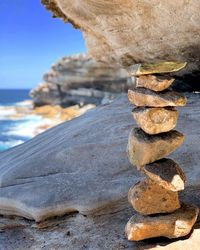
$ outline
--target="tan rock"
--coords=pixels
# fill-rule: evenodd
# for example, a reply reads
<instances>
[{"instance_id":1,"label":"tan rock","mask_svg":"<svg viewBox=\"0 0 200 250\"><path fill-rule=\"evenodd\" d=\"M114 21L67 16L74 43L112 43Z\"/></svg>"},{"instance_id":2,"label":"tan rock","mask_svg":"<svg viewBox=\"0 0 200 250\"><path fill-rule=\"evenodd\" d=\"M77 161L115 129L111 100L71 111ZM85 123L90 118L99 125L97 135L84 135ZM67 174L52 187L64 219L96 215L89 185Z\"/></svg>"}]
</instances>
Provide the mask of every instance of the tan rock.
<instances>
[{"instance_id":1,"label":"tan rock","mask_svg":"<svg viewBox=\"0 0 200 250\"><path fill-rule=\"evenodd\" d=\"M165 76L147 75L141 75L143 76L139 76L136 81L136 87L142 87L155 91L162 91L166 89L172 84L175 79L171 77Z\"/></svg>"},{"instance_id":2,"label":"tan rock","mask_svg":"<svg viewBox=\"0 0 200 250\"><path fill-rule=\"evenodd\" d=\"M129 202L137 212L143 215L149 215L161 213L170 213L180 208L180 204L178 196L178 192L175 192L167 190L162 186L160 185L148 178L147 178L137 183L137 184L130 188L128 195L128 198Z\"/></svg>"},{"instance_id":3,"label":"tan rock","mask_svg":"<svg viewBox=\"0 0 200 250\"><path fill-rule=\"evenodd\" d=\"M147 176L161 186L168 190L175 191L173 192L179 191L184 189L184 184L186 180L186 179L185 175L183 171L177 163L170 159L165 159L165 158L147 165L143 168L144 171Z\"/></svg>"},{"instance_id":4,"label":"tan rock","mask_svg":"<svg viewBox=\"0 0 200 250\"><path fill-rule=\"evenodd\" d=\"M71 22L74 26L79 28L84 32L84 36L89 53L98 61L113 65L116 63L125 66L125 67L136 63L148 63L166 61L188 62L188 67L177 74L187 74L193 72L193 76L198 73L200 68L199 57L199 50L200 38L199 34L200 24L200 18L199 13L200 5L200 1L196 0L163 1L157 0L152 1L142 0L114 0L110 1L106 0L94 1L90 0L43 0L47 7L54 10L54 14L61 16L68 22Z\"/></svg>"},{"instance_id":5,"label":"tan rock","mask_svg":"<svg viewBox=\"0 0 200 250\"><path fill-rule=\"evenodd\" d=\"M188 235L190 232L193 226L196 221L198 215L199 209L193 205L187 205L183 204L180 209L179 209L173 213L155 216L144 216L137 214L132 217L128 222L126 226L125 230L128 240L133 241L138 241L150 238L158 237L163 236L169 238L176 238Z\"/></svg>"},{"instance_id":6,"label":"tan rock","mask_svg":"<svg viewBox=\"0 0 200 250\"><path fill-rule=\"evenodd\" d=\"M186 97L183 95L177 92L168 90L163 91L158 93L148 89L144 88L134 88L136 89L128 90L128 98L131 103L137 106L144 106L157 107L176 106L185 106L187 101Z\"/></svg>"},{"instance_id":7,"label":"tan rock","mask_svg":"<svg viewBox=\"0 0 200 250\"><path fill-rule=\"evenodd\" d=\"M186 66L187 63L185 62L162 62L158 63L152 63L136 64L132 65L127 68L127 70L131 76L137 76L154 74L158 74L174 72L178 71L182 69Z\"/></svg>"},{"instance_id":8,"label":"tan rock","mask_svg":"<svg viewBox=\"0 0 200 250\"><path fill-rule=\"evenodd\" d=\"M172 108L152 108L138 107L134 109L133 109L132 113L139 127L141 127L146 133L151 134L156 134L164 132L167 132L175 128L178 118L178 111Z\"/></svg>"},{"instance_id":9,"label":"tan rock","mask_svg":"<svg viewBox=\"0 0 200 250\"><path fill-rule=\"evenodd\" d=\"M167 156L168 155L178 148L183 143L184 139L184 135L179 132L175 130L173 130L169 132L163 133L156 135L150 135L144 132L142 129L138 128L133 128L130 133L129 136L128 142L127 149L128 156L131 163L139 168L145 165L153 162Z\"/></svg>"}]
</instances>

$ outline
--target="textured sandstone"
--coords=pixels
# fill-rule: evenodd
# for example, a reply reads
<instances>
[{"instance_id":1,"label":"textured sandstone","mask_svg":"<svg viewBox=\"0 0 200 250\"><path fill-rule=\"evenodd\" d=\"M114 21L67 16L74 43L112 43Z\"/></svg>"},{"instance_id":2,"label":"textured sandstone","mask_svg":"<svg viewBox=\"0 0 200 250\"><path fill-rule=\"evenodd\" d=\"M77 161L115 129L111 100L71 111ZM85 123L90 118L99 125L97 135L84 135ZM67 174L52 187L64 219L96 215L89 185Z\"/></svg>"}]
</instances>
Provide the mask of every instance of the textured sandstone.
<instances>
[{"instance_id":1,"label":"textured sandstone","mask_svg":"<svg viewBox=\"0 0 200 250\"><path fill-rule=\"evenodd\" d=\"M180 147L184 140L184 135L177 131L173 130L169 132L163 133L156 135L150 135L144 132L142 129L138 128L133 128L130 133L129 136L127 150L129 159L132 164L140 168L141 167L149 163L151 163L164 157L168 155L178 148L179 147Z\"/></svg>"},{"instance_id":2,"label":"textured sandstone","mask_svg":"<svg viewBox=\"0 0 200 250\"><path fill-rule=\"evenodd\" d=\"M136 89L129 90L128 93L128 98L130 102L137 106L144 106L157 107L176 106L185 106L187 100L185 96L181 94L174 91L166 90L163 91L158 93L148 89L144 88L134 88Z\"/></svg>"},{"instance_id":3,"label":"textured sandstone","mask_svg":"<svg viewBox=\"0 0 200 250\"><path fill-rule=\"evenodd\" d=\"M173 191L179 191L184 189L184 184L186 180L186 179L185 175L183 171L177 163L170 159L165 159L165 158L158 161L152 163L145 166L144 167L143 169L146 175L158 184L165 188L165 189Z\"/></svg>"},{"instance_id":4,"label":"textured sandstone","mask_svg":"<svg viewBox=\"0 0 200 250\"><path fill-rule=\"evenodd\" d=\"M159 63L141 64L132 65L126 69L131 76L140 76L145 75L158 74L174 72L178 71L182 69L186 66L187 63L169 62L163 62Z\"/></svg>"},{"instance_id":5,"label":"textured sandstone","mask_svg":"<svg viewBox=\"0 0 200 250\"><path fill-rule=\"evenodd\" d=\"M137 77L136 83L136 87L142 87L155 91L162 91L168 88L173 83L175 79L171 77L164 76L148 75L142 75L144 76Z\"/></svg>"},{"instance_id":6,"label":"textured sandstone","mask_svg":"<svg viewBox=\"0 0 200 250\"><path fill-rule=\"evenodd\" d=\"M146 133L151 134L159 134L157 133L167 132L175 128L178 118L178 111L172 108L158 108L136 107L138 108L133 109L132 113L139 127L141 127Z\"/></svg>"},{"instance_id":7,"label":"textured sandstone","mask_svg":"<svg viewBox=\"0 0 200 250\"><path fill-rule=\"evenodd\" d=\"M167 190L162 186L161 186L155 182L148 178L146 178L139 182L135 185L131 187L128 194L128 198L129 202L137 212L143 215L149 215L161 213L169 213L173 212L179 208L180 208L180 204L178 194L178 192L175 192Z\"/></svg>"},{"instance_id":8,"label":"textured sandstone","mask_svg":"<svg viewBox=\"0 0 200 250\"><path fill-rule=\"evenodd\" d=\"M138 241L150 238L163 236L169 238L176 238L188 235L190 232L197 218L199 210L198 208L192 205L187 205L183 204L180 209L179 209L173 213L151 217L151 216L134 215L127 224L125 229L128 240Z\"/></svg>"},{"instance_id":9,"label":"textured sandstone","mask_svg":"<svg viewBox=\"0 0 200 250\"><path fill-rule=\"evenodd\" d=\"M98 60L103 61L109 64L120 63L121 65L128 66L136 63L168 61L189 62L185 70L177 74L187 74L194 71L199 72L199 63L200 39L199 35L200 29L200 15L199 17L200 2L197 0L162 1L158 0L151 1L141 0L112 0L114 1L101 0L97 2L93 1L79 0L43 0L43 2L57 14L59 9L59 16L65 17L64 19L69 21L75 26L83 31L90 54ZM56 3L50 5L49 2ZM192 81L189 78L187 80ZM196 81L196 85L199 83Z\"/></svg>"},{"instance_id":10,"label":"textured sandstone","mask_svg":"<svg viewBox=\"0 0 200 250\"><path fill-rule=\"evenodd\" d=\"M200 2L197 0L181 0L177 2L154 0L155 1L137 0L114 0L112 1L102 0L97 3L93 1L55 0L42 0L45 5L54 12L54 16L60 16L63 20L71 22L75 27L81 29L83 32L89 52L97 61L102 61L110 65L119 64L125 66L129 66L135 63L148 63L166 61L188 62L187 67L182 71L175 74L179 76L184 76L184 82L181 77L179 83L179 88L186 90L194 88L199 90L199 85L200 67L199 63L200 39L199 35L200 27L200 19L199 14Z\"/></svg>"}]
</instances>

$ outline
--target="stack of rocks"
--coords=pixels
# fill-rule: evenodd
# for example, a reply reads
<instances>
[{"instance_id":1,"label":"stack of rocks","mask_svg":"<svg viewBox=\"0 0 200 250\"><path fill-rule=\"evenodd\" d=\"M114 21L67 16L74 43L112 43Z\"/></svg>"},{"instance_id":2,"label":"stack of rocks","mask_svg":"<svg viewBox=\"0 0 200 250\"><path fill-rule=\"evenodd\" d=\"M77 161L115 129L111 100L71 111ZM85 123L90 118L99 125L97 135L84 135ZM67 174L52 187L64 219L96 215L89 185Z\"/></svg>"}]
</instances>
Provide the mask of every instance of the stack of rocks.
<instances>
[{"instance_id":1,"label":"stack of rocks","mask_svg":"<svg viewBox=\"0 0 200 250\"><path fill-rule=\"evenodd\" d=\"M184 189L186 179L183 171L178 164L171 159L164 158L179 147L184 142L184 135L174 129L177 123L178 115L178 111L174 108L177 106L184 106L186 103L186 97L169 89L174 79L164 74L182 69L186 63L161 63L163 64L145 65L140 65L136 68L130 68L129 72L132 76L137 77L136 85L134 89L128 91L128 97L130 102L137 106L132 112L135 119L139 127L133 128L129 136L127 149L130 162L147 176L134 186L130 188L128 195L128 199L133 208L140 214L135 214L128 222L125 229L128 240L138 241L144 239L162 236L170 238L177 238L189 234L198 216L198 208L193 205L180 203L178 192Z\"/></svg>"}]
</instances>

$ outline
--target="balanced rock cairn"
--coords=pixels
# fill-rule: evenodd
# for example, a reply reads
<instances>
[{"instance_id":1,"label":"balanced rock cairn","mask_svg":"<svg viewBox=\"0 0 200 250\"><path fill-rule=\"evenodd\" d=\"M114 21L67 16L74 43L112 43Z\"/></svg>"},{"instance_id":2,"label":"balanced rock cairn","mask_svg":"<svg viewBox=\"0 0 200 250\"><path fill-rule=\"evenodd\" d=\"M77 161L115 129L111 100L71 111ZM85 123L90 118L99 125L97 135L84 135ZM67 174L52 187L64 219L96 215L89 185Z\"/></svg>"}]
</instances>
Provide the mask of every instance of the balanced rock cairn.
<instances>
[{"instance_id":1,"label":"balanced rock cairn","mask_svg":"<svg viewBox=\"0 0 200 250\"><path fill-rule=\"evenodd\" d=\"M132 67L128 70L131 76L137 77L136 85L134 89L128 91L128 100L137 107L133 109L132 113L139 127L133 128L129 136L127 149L130 162L147 176L135 185L129 189L128 199L133 208L140 214L135 214L128 222L125 229L128 240L137 241L149 238L164 236L170 238L177 238L189 234L197 218L199 210L194 205L181 203L179 199L178 192L184 189L186 179L183 171L177 163L171 159L163 158L178 148L184 142L184 135L174 129L177 123L178 117L178 111L174 108L177 106L182 106L186 105L186 97L181 94L168 89L174 80L174 79L163 73L168 73L177 71L185 67L186 63L165 62L157 64L145 64Z\"/></svg>"}]
</instances>

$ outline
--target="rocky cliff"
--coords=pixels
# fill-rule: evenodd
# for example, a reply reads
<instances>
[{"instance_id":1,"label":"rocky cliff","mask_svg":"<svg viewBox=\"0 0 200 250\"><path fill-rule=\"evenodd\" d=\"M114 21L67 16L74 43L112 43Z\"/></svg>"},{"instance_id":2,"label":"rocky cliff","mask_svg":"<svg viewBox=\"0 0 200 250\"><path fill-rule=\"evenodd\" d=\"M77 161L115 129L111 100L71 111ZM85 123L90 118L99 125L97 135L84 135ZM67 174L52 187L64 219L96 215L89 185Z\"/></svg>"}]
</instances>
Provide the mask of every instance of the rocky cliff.
<instances>
[{"instance_id":1,"label":"rocky cliff","mask_svg":"<svg viewBox=\"0 0 200 250\"><path fill-rule=\"evenodd\" d=\"M94 61L90 56L86 55L73 55L75 56L64 57L55 64L54 64L49 72L45 74L43 78L44 82L37 87L31 91L31 95L36 106L44 105L48 104L55 105L67 106L75 104L83 104L92 103L97 104L104 103L116 97L119 93L126 92L130 86L130 82L127 77L127 74L125 70L114 67L109 67L100 63Z\"/></svg>"}]
</instances>

